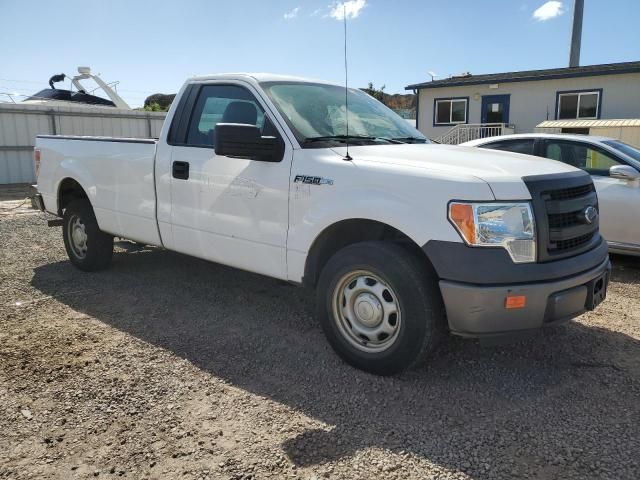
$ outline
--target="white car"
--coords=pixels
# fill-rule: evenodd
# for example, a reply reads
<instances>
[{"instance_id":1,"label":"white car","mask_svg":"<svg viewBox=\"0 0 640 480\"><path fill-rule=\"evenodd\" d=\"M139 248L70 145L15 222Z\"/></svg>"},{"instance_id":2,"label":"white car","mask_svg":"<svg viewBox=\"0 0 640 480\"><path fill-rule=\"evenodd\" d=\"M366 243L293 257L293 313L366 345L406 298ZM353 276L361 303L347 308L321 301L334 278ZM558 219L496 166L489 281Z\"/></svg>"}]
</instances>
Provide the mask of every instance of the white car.
<instances>
[{"instance_id":1,"label":"white car","mask_svg":"<svg viewBox=\"0 0 640 480\"><path fill-rule=\"evenodd\" d=\"M640 150L619 140L604 137L570 134L537 134L519 134L485 138L466 142L461 146L470 146L538 156L560 161L588 172L592 176L598 195L600 215L600 226L603 237L607 240L611 252L623 254L640 255Z\"/></svg>"},{"instance_id":2,"label":"white car","mask_svg":"<svg viewBox=\"0 0 640 480\"><path fill-rule=\"evenodd\" d=\"M189 79L172 104L159 139L38 136L35 153L40 208L62 218L49 223L63 225L62 235L71 262L83 271L106 269L112 257L114 235L315 288L318 320L335 350L350 364L378 374L391 374L411 365L431 351L443 331L479 338L526 332L570 319L597 306L605 298L610 268L606 243L599 234L594 186L589 174L557 162L508 153L430 144L418 131L375 99L356 89L349 89L349 125L347 131L344 87L327 83L265 74L223 74ZM568 198L584 215L567 225L555 226Z\"/></svg>"}]
</instances>

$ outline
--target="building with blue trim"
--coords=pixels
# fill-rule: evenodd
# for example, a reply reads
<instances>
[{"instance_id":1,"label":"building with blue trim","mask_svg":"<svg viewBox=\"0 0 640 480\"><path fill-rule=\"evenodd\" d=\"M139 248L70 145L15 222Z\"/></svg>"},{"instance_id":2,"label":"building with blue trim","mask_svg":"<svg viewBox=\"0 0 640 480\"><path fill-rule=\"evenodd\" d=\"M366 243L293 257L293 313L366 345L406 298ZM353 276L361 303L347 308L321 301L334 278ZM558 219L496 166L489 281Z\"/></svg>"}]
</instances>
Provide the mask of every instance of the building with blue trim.
<instances>
[{"instance_id":1,"label":"building with blue trim","mask_svg":"<svg viewBox=\"0 0 640 480\"><path fill-rule=\"evenodd\" d=\"M536 126L546 120L611 119L640 118L640 61L619 63L478 75L465 74L448 78L409 85L405 89L417 92L417 128L430 138L448 143L456 143L470 139L469 135L491 135L503 133L524 133L533 132Z\"/></svg>"}]
</instances>

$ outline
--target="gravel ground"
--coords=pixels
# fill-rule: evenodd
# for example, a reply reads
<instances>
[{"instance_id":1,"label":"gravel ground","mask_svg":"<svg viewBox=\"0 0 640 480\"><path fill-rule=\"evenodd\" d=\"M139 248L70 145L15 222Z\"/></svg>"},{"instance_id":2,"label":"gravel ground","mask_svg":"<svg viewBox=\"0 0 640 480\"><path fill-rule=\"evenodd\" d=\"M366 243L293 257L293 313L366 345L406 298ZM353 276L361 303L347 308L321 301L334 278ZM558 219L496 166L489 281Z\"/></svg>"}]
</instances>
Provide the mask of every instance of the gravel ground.
<instances>
[{"instance_id":1,"label":"gravel ground","mask_svg":"<svg viewBox=\"0 0 640 480\"><path fill-rule=\"evenodd\" d=\"M349 368L331 351L312 315L313 294L285 283L160 250L117 249L111 270L90 275L72 268L64 253L60 228L46 228L44 214L21 211L0 217L0 478L247 478L360 479L382 478L487 479L510 478L559 479L640 479L640 260L616 258L609 298L598 310L526 342L501 347L480 347L476 342L451 338L426 367L392 378L380 378Z\"/></svg>"}]
</instances>

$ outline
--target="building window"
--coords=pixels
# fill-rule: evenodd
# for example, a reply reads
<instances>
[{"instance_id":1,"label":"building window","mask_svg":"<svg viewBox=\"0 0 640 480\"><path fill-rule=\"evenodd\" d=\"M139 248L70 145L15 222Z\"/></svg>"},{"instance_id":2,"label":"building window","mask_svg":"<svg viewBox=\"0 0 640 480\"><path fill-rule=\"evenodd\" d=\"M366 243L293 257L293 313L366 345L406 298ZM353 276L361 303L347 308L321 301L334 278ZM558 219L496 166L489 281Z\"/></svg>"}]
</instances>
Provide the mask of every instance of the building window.
<instances>
[{"instance_id":1,"label":"building window","mask_svg":"<svg viewBox=\"0 0 640 480\"><path fill-rule=\"evenodd\" d=\"M462 124L467 123L467 116L468 98L452 98L448 99L435 99L434 125L443 125Z\"/></svg>"},{"instance_id":2,"label":"building window","mask_svg":"<svg viewBox=\"0 0 640 480\"><path fill-rule=\"evenodd\" d=\"M599 118L600 114L599 110L601 91L594 91L568 92L558 93L557 112L557 119L595 119Z\"/></svg>"}]
</instances>

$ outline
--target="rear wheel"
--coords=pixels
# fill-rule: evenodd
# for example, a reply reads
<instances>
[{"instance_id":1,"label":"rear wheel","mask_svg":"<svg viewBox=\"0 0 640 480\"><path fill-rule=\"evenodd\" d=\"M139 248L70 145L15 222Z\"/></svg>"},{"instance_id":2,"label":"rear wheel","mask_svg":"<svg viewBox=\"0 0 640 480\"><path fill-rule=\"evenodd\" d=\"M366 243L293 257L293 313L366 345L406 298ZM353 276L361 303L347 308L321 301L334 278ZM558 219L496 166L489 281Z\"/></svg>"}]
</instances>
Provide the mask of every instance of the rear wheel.
<instances>
[{"instance_id":1,"label":"rear wheel","mask_svg":"<svg viewBox=\"0 0 640 480\"><path fill-rule=\"evenodd\" d=\"M63 217L63 237L66 250L70 260L75 266L84 271L95 271L107 268L110 263L113 252L113 237L101 231L98 226L92 207L87 200L75 200L66 207Z\"/></svg>"},{"instance_id":2,"label":"rear wheel","mask_svg":"<svg viewBox=\"0 0 640 480\"><path fill-rule=\"evenodd\" d=\"M318 286L318 315L324 331L330 343L340 356L349 363L359 368L373 373L385 375L397 373L417 363L433 350L441 337L445 324L444 309L435 275L424 264L422 260L400 245L387 242L363 242L346 247L335 254L323 269Z\"/></svg>"}]
</instances>

